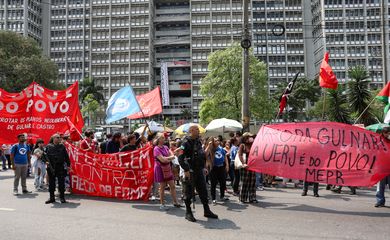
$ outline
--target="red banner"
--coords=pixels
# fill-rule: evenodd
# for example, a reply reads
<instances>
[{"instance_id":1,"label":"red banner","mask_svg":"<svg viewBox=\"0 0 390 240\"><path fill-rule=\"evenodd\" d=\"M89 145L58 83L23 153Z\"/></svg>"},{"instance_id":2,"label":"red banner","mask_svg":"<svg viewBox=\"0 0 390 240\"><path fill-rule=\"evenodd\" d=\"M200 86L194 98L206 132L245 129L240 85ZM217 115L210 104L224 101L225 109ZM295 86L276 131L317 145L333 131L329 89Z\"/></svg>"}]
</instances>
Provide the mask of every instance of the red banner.
<instances>
[{"instance_id":1,"label":"red banner","mask_svg":"<svg viewBox=\"0 0 390 240\"><path fill-rule=\"evenodd\" d=\"M160 114L162 111L162 106L160 92L160 88L158 87L153 90L147 93L137 96L136 97L141 109L142 109L142 112L141 112L128 116L129 119L136 119L153 116L153 115Z\"/></svg>"},{"instance_id":2,"label":"red banner","mask_svg":"<svg viewBox=\"0 0 390 240\"><path fill-rule=\"evenodd\" d=\"M78 81L66 90L56 91L47 89L36 83L31 84L20 93L9 93L0 88L0 127L1 131L0 138L0 143L11 144L17 142L17 135L21 133L28 133L28 138L34 141L38 138L42 138L47 143L52 135L56 133L64 133L68 128L65 117L68 117L80 131L84 124L78 103Z\"/></svg>"},{"instance_id":3,"label":"red banner","mask_svg":"<svg viewBox=\"0 0 390 240\"><path fill-rule=\"evenodd\" d=\"M262 127L259 132L251 149L248 165L250 170L277 176L314 182L345 186L371 186L375 184L384 177L390 174L390 141L379 134L374 133L364 129L350 125L332 122L311 122L307 123L268 125Z\"/></svg>"},{"instance_id":4,"label":"red banner","mask_svg":"<svg viewBox=\"0 0 390 240\"><path fill-rule=\"evenodd\" d=\"M127 200L148 200L149 195L154 179L153 171L154 169L153 148L150 146L131 152L127 152L112 154L96 154L84 151L70 144L66 144L71 163L71 183L72 193L111 198L115 198Z\"/></svg>"}]
</instances>

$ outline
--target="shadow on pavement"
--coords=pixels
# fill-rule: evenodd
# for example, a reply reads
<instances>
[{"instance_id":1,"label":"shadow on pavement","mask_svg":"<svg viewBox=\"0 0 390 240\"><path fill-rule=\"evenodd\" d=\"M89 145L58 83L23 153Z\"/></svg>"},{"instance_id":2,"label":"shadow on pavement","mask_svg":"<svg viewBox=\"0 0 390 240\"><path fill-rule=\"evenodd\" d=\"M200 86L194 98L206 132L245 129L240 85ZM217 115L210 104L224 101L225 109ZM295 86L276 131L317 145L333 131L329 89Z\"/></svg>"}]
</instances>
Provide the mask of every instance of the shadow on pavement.
<instances>
[{"instance_id":1,"label":"shadow on pavement","mask_svg":"<svg viewBox=\"0 0 390 240\"><path fill-rule=\"evenodd\" d=\"M311 206L303 204L301 205L288 207L284 208L280 208L280 210L296 211L307 212L327 213L330 214L339 214L355 216L375 217L379 218L386 217L390 217L390 212L360 212L344 211L340 211L329 209L312 206Z\"/></svg>"},{"instance_id":2,"label":"shadow on pavement","mask_svg":"<svg viewBox=\"0 0 390 240\"><path fill-rule=\"evenodd\" d=\"M13 179L15 177L13 175L9 175L3 176L5 175L0 175L0 181L3 180L9 179Z\"/></svg>"},{"instance_id":3,"label":"shadow on pavement","mask_svg":"<svg viewBox=\"0 0 390 240\"><path fill-rule=\"evenodd\" d=\"M68 202L63 204L58 202L57 202L51 205L53 206L50 208L65 208L74 209L80 206L80 203L76 203L68 201L66 201Z\"/></svg>"},{"instance_id":4,"label":"shadow on pavement","mask_svg":"<svg viewBox=\"0 0 390 240\"><path fill-rule=\"evenodd\" d=\"M30 199L35 198L39 195L36 193L31 193L29 194L21 194L17 195L17 198L20 199Z\"/></svg>"}]
</instances>

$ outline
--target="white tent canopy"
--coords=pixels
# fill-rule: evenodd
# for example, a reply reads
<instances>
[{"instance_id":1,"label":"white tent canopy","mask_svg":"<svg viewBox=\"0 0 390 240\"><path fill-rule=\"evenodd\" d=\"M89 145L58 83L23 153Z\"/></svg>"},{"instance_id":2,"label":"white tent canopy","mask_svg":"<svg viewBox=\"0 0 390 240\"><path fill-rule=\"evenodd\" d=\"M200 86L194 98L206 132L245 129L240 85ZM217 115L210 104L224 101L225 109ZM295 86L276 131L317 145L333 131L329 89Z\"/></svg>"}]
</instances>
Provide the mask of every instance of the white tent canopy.
<instances>
[{"instance_id":1,"label":"white tent canopy","mask_svg":"<svg viewBox=\"0 0 390 240\"><path fill-rule=\"evenodd\" d=\"M206 128L207 131L218 132L223 132L221 133L230 132L241 131L243 128L242 124L235 120L223 118L219 119L216 119L212 120Z\"/></svg>"}]
</instances>

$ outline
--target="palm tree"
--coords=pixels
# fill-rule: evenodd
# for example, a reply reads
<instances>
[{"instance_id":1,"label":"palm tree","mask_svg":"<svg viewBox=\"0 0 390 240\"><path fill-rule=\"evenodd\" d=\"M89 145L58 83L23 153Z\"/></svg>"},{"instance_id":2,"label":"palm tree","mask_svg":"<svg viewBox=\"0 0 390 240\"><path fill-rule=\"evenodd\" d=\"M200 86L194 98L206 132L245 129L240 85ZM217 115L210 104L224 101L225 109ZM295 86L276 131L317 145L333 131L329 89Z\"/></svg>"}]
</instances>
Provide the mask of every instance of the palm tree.
<instances>
[{"instance_id":1,"label":"palm tree","mask_svg":"<svg viewBox=\"0 0 390 240\"><path fill-rule=\"evenodd\" d=\"M183 119L188 120L192 118L192 113L190 109L186 108L187 109L183 109L181 112L181 115Z\"/></svg>"},{"instance_id":2,"label":"palm tree","mask_svg":"<svg viewBox=\"0 0 390 240\"><path fill-rule=\"evenodd\" d=\"M99 102L99 103L103 103L104 101L104 97L102 93L101 92L103 89L103 87L95 85L95 81L93 79L89 78L85 78L80 84L80 99L83 103L87 95L92 94L95 100Z\"/></svg>"},{"instance_id":3,"label":"palm tree","mask_svg":"<svg viewBox=\"0 0 390 240\"><path fill-rule=\"evenodd\" d=\"M368 125L372 124L376 122L374 117L370 108L366 110L372 97L371 93L369 89L369 76L368 72L365 67L361 66L356 66L349 69L348 73L350 80L348 83L348 87L347 92L348 100L350 103L350 109L352 113L356 115L356 118L362 114L361 119L360 117L359 122Z\"/></svg>"},{"instance_id":4,"label":"palm tree","mask_svg":"<svg viewBox=\"0 0 390 240\"><path fill-rule=\"evenodd\" d=\"M351 122L350 117L350 112L348 106L348 102L347 97L345 94L345 88L344 86L340 84L337 90L333 90L329 89L327 92L328 106L330 106L327 111L330 122L331 121L339 122L344 123L349 123Z\"/></svg>"}]
</instances>

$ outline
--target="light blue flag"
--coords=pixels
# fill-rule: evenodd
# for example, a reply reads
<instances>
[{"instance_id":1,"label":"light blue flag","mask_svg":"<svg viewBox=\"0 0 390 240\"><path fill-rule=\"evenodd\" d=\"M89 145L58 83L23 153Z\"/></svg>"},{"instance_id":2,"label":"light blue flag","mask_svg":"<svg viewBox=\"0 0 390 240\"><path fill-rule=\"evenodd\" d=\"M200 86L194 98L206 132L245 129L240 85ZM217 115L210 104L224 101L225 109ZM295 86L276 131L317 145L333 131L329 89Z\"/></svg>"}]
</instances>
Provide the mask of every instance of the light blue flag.
<instances>
[{"instance_id":1,"label":"light blue flag","mask_svg":"<svg viewBox=\"0 0 390 240\"><path fill-rule=\"evenodd\" d=\"M112 95L108 102L108 106L106 110L106 123L108 124L112 122L116 121L141 111L140 107L133 90L131 86L127 86L127 87L122 88L116 92Z\"/></svg>"}]
</instances>

